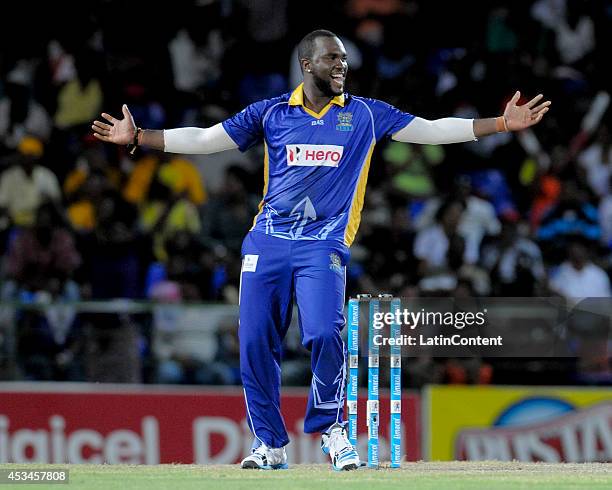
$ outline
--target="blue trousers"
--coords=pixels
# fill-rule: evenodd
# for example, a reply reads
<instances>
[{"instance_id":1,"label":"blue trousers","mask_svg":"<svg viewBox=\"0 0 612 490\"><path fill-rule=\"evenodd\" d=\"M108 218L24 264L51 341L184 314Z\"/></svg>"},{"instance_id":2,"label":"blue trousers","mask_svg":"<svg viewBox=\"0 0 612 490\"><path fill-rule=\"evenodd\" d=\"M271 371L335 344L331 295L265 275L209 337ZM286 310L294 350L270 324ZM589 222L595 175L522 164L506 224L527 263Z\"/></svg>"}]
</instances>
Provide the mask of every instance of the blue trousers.
<instances>
[{"instance_id":1,"label":"blue trousers","mask_svg":"<svg viewBox=\"0 0 612 490\"><path fill-rule=\"evenodd\" d=\"M345 324L344 309L345 277L349 253L347 246L334 241L287 240L252 231L243 241L240 295L240 323L239 330L241 375L243 384L248 424L257 441L274 448L285 446L289 441L280 408L280 397L282 342L291 321L294 298L297 302L302 345L311 351L312 379L304 425L305 433L324 432L334 423L343 421L345 370L345 346L340 334Z\"/></svg>"}]
</instances>

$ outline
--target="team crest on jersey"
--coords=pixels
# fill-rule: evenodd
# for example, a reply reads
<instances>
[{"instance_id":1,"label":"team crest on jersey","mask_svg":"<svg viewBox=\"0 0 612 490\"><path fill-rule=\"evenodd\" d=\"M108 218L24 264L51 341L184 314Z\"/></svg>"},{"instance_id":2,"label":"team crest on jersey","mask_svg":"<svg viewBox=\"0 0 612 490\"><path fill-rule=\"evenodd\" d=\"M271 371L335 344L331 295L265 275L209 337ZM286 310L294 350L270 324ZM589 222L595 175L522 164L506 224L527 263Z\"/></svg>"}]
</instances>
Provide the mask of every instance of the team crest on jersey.
<instances>
[{"instance_id":1,"label":"team crest on jersey","mask_svg":"<svg viewBox=\"0 0 612 490\"><path fill-rule=\"evenodd\" d=\"M334 252L333 252L329 255L330 259L330 262L329 269L337 273L342 273L342 264L339 255Z\"/></svg>"},{"instance_id":2,"label":"team crest on jersey","mask_svg":"<svg viewBox=\"0 0 612 490\"><path fill-rule=\"evenodd\" d=\"M337 116L338 120L338 124L336 126L336 130L341 131L352 131L353 129L352 121L353 115L351 112L340 112Z\"/></svg>"}]
</instances>

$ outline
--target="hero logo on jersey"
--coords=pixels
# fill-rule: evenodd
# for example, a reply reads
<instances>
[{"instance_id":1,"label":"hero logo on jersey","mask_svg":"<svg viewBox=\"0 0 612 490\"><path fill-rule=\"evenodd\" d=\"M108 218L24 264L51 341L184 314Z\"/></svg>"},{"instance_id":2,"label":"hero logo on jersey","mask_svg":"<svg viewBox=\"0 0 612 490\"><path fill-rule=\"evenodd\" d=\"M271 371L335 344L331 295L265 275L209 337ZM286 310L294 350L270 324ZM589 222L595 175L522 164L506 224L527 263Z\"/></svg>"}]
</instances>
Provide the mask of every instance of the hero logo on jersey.
<instances>
[{"instance_id":1,"label":"hero logo on jersey","mask_svg":"<svg viewBox=\"0 0 612 490\"><path fill-rule=\"evenodd\" d=\"M342 157L344 147L335 145L322 145L300 144L298 145L286 145L287 153L287 162L289 166L318 166L337 167Z\"/></svg>"}]
</instances>

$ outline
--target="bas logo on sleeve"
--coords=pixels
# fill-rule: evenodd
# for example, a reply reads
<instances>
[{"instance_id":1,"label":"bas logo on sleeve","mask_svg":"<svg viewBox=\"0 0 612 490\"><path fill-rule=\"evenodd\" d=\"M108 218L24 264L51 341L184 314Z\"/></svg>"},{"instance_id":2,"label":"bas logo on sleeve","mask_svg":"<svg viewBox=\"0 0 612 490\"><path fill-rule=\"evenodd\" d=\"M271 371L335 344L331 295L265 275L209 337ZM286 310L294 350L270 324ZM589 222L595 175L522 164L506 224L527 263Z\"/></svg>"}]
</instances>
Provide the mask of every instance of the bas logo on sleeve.
<instances>
[{"instance_id":1,"label":"bas logo on sleeve","mask_svg":"<svg viewBox=\"0 0 612 490\"><path fill-rule=\"evenodd\" d=\"M338 167L338 164L342 157L344 147L335 145L321 145L300 144L296 145L286 145L287 153L287 164L290 166L319 166Z\"/></svg>"}]
</instances>

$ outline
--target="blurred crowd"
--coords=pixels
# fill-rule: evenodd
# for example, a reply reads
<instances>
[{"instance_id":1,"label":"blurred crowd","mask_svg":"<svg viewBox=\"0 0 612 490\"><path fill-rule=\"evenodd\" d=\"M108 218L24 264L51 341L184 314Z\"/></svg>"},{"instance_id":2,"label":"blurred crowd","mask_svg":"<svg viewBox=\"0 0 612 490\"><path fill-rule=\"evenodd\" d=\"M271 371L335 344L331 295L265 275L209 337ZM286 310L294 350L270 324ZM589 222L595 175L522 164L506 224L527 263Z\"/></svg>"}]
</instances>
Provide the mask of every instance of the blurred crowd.
<instances>
[{"instance_id":1,"label":"blurred crowd","mask_svg":"<svg viewBox=\"0 0 612 490\"><path fill-rule=\"evenodd\" d=\"M139 149L132 156L123 148L102 144L91 136L90 124L103 110L117 115L126 102L139 126L152 129L186 126L210 126L255 101L292 90L301 81L295 47L302 35L317 28L328 28L342 37L349 56L348 92L382 99L420 117L497 117L517 88L523 92L523 102L541 92L554 103L541 125L519 135L499 134L472 143L448 146L421 146L387 142L375 148L360 231L353 247L346 293L382 291L405 296L519 296L609 297L612 266L612 112L608 107L612 73L606 65L606 46L611 46L612 4L610 0L534 0L516 3L493 1L470 8L462 2L391 0L310 1L307 5L287 0L219 0L174 2L172 9L151 3L108 0L71 5L69 15L56 6L22 2L1 21L4 50L0 55L0 232L2 302L58 304L89 300L132 299L159 303L206 302L237 304L241 242L257 211L263 185L261 150L252 150L248 166L241 160L224 165L221 183L210 187L200 164L189 157ZM27 379L104 379L104 352L122 381L237 382L235 368L190 370L189 360L168 362L143 374L155 342L145 320L123 314L92 314L73 322L27 311L16 315L21 372ZM227 327L217 334L215 365L220 363L236 329ZM77 374L70 372L75 354L90 355ZM452 366L442 370L441 379L466 378ZM8 36L17 28L29 34L16 43ZM477 379L491 378L479 367Z\"/></svg>"}]
</instances>

